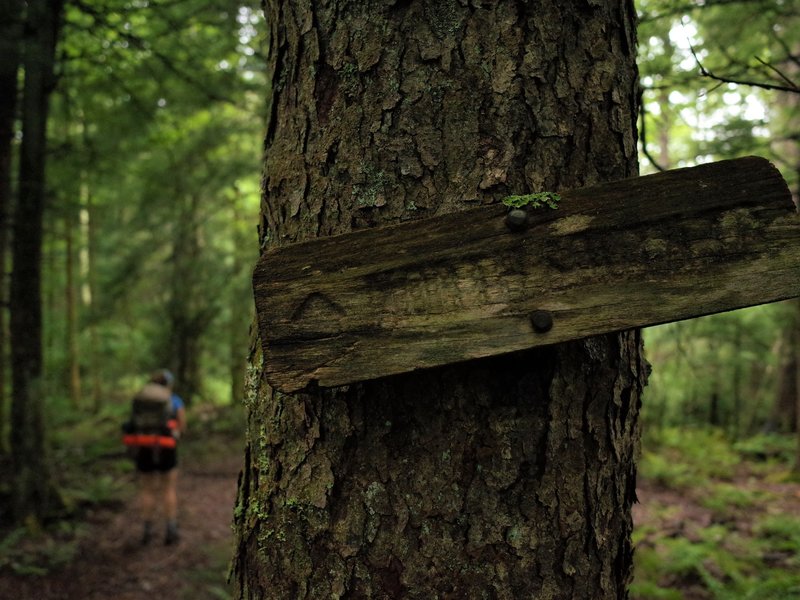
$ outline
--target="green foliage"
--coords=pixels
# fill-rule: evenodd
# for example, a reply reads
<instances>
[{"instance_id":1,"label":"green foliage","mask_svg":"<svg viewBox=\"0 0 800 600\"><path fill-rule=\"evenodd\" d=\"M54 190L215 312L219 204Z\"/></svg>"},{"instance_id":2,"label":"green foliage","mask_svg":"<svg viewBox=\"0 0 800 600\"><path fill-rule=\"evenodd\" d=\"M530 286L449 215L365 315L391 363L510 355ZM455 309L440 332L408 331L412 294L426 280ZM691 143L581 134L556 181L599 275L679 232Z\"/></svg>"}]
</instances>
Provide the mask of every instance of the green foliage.
<instances>
[{"instance_id":1,"label":"green foliage","mask_svg":"<svg viewBox=\"0 0 800 600\"><path fill-rule=\"evenodd\" d=\"M65 389L71 361L77 359L83 383L83 407L101 405L109 395L129 394L154 367L167 366L177 373L179 391L192 400L229 403L246 358L252 307L249 277L258 253L257 232L264 98L269 87L265 72L261 12L257 2L248 0L232 4L202 1L135 3L125 0L68 3L61 44L59 85L53 96L49 137L48 187L51 191L44 254L45 356L48 394L55 397ZM65 264L74 266L78 323L67 323ZM77 358L65 342L70 326L79 332ZM72 231L71 249L64 238L67 227Z\"/></svg>"},{"instance_id":2,"label":"green foliage","mask_svg":"<svg viewBox=\"0 0 800 600\"><path fill-rule=\"evenodd\" d=\"M186 452L192 459L201 463L212 462L216 457L230 454L230 449L235 448L243 454L244 448L242 437L245 430L245 415L239 406L230 406L216 407L212 405L206 405L189 411L190 427L187 437L182 442L186 448Z\"/></svg>"},{"instance_id":3,"label":"green foliage","mask_svg":"<svg viewBox=\"0 0 800 600\"><path fill-rule=\"evenodd\" d=\"M639 475L645 480L653 480L670 490L665 501L655 501L651 492L647 506L648 518L635 529L635 579L631 590L634 600L692 597L731 600L770 598L795 598L800 590L800 522L795 501L787 501L785 487L780 492L770 487L770 475L784 470L790 461L780 453L766 462L759 456L749 463L750 448L776 448L785 444L774 436L761 436L732 445L721 432L667 428L657 434L653 444L647 444ZM662 454L665 460L653 458Z\"/></svg>"},{"instance_id":4,"label":"green foliage","mask_svg":"<svg viewBox=\"0 0 800 600\"><path fill-rule=\"evenodd\" d=\"M768 515L759 521L756 527L756 531L759 536L769 542L771 548L775 550L785 550L794 553L794 562L800 565L800 555L795 553L800 547L800 519L797 515L778 514L774 515Z\"/></svg>"},{"instance_id":5,"label":"green foliage","mask_svg":"<svg viewBox=\"0 0 800 600\"><path fill-rule=\"evenodd\" d=\"M762 429L771 419L780 372L777 366L782 357L775 352L776 343L783 336L795 305L791 303L778 303L646 329L644 335L648 359L654 367L645 395L643 417L648 427L679 426L686 427L712 425L724 428L733 439L753 434Z\"/></svg>"},{"instance_id":6,"label":"green foliage","mask_svg":"<svg viewBox=\"0 0 800 600\"><path fill-rule=\"evenodd\" d=\"M770 494L761 490L751 490L726 482L717 482L708 486L700 499L701 505L712 510L716 520L724 521L732 518L742 510L762 505L770 500Z\"/></svg>"},{"instance_id":7,"label":"green foliage","mask_svg":"<svg viewBox=\"0 0 800 600\"><path fill-rule=\"evenodd\" d=\"M733 449L721 431L708 429L688 429L673 427L656 431L647 436L645 449L640 462L640 471L644 476L670 488L683 490L703 485L712 478L723 479L730 479L733 475L735 467L740 463L740 457Z\"/></svg>"},{"instance_id":8,"label":"green foliage","mask_svg":"<svg viewBox=\"0 0 800 600\"><path fill-rule=\"evenodd\" d=\"M199 564L188 571L178 574L180 578L188 583L184 592L180 597L185 600L193 600L199 598L205 598L211 600L228 600L232 599L231 587L227 582L227 577L232 549L227 543L216 543L206 547L205 552L207 559L203 564Z\"/></svg>"},{"instance_id":9,"label":"green foliage","mask_svg":"<svg viewBox=\"0 0 800 600\"><path fill-rule=\"evenodd\" d=\"M630 587L631 596L638 600L683 600L684 596L682 592L676 589L665 588L651 581L640 582L635 580ZM635 555L635 561L639 570L649 572L646 565L650 561L659 561L662 559L654 553L644 550Z\"/></svg>"},{"instance_id":10,"label":"green foliage","mask_svg":"<svg viewBox=\"0 0 800 600\"><path fill-rule=\"evenodd\" d=\"M40 576L62 568L69 564L75 557L81 541L88 532L83 525L67 522L61 522L53 530L46 532L32 532L24 527L11 530L0 541L0 571L7 569L18 575L33 576Z\"/></svg>"},{"instance_id":11,"label":"green foliage","mask_svg":"<svg viewBox=\"0 0 800 600\"><path fill-rule=\"evenodd\" d=\"M540 192L524 195L511 195L506 197L501 201L504 205L515 208L529 207L535 209L546 206L552 209L557 209L561 198L559 194L551 192Z\"/></svg>"},{"instance_id":12,"label":"green foliage","mask_svg":"<svg viewBox=\"0 0 800 600\"><path fill-rule=\"evenodd\" d=\"M800 4L796 0L747 2L711 2L681 3L670 0L643 0L636 5L640 13L639 40L641 81L643 86L643 120L640 126L647 133L642 147L649 157L645 163L646 170L652 157L663 169L749 154L765 155L775 161L794 188L798 183L795 160L799 128L797 93L761 88L760 84L796 90L799 83L792 60L800 39Z\"/></svg>"},{"instance_id":13,"label":"green foliage","mask_svg":"<svg viewBox=\"0 0 800 600\"><path fill-rule=\"evenodd\" d=\"M94 506L115 504L120 503L130 490L130 486L125 482L115 478L110 473L97 477L85 478L79 487L62 488L61 494L65 507L68 511L73 511L78 507L84 505Z\"/></svg>"},{"instance_id":14,"label":"green foliage","mask_svg":"<svg viewBox=\"0 0 800 600\"><path fill-rule=\"evenodd\" d=\"M796 598L800 588L800 576L792 570L771 568L763 563L764 540L758 539L742 542L733 552L722 539L709 538L693 542L685 538L667 538L660 540L656 546L638 547L635 556L635 567L636 579L631 588L632 597L637 600L652 600L664 598L684 598L680 588L692 587L707 591L702 597L729 600ZM731 532L725 532L723 536L733 536Z\"/></svg>"},{"instance_id":15,"label":"green foliage","mask_svg":"<svg viewBox=\"0 0 800 600\"><path fill-rule=\"evenodd\" d=\"M735 581L742 581L744 571L748 569L747 562L729 553L715 540L692 541L681 537L660 539L657 547L638 548L635 557L636 577L649 580L647 584L635 584L632 590L634 598L641 599L647 598L674 597L668 594L652 595L652 590L661 587L652 580L662 580L664 588L698 585L710 591L713 597L718 597L728 588L735 585Z\"/></svg>"},{"instance_id":16,"label":"green foliage","mask_svg":"<svg viewBox=\"0 0 800 600\"><path fill-rule=\"evenodd\" d=\"M761 433L738 442L734 445L734 449L745 458L755 461L776 461L788 464L793 460L796 452L798 442L794 437L772 433Z\"/></svg>"}]
</instances>

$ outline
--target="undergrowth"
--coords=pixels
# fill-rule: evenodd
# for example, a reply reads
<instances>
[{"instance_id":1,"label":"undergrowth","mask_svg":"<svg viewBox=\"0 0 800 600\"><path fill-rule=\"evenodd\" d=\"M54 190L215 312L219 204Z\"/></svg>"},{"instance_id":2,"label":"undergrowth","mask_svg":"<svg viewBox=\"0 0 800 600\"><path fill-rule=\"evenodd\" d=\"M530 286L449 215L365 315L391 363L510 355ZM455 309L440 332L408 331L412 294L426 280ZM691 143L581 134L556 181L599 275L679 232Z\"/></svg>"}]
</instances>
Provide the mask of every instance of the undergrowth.
<instances>
[{"instance_id":1,"label":"undergrowth","mask_svg":"<svg viewBox=\"0 0 800 600\"><path fill-rule=\"evenodd\" d=\"M676 600L684 598L734 600L800 598L800 501L798 485L791 483L794 438L790 436L764 435L732 445L720 431L663 429L649 441L640 463L640 477L658 490L669 491L661 501L658 493L653 494L646 507L647 523L637 523L634 533L635 552L635 577L630 596L636 600Z\"/></svg>"}]
</instances>

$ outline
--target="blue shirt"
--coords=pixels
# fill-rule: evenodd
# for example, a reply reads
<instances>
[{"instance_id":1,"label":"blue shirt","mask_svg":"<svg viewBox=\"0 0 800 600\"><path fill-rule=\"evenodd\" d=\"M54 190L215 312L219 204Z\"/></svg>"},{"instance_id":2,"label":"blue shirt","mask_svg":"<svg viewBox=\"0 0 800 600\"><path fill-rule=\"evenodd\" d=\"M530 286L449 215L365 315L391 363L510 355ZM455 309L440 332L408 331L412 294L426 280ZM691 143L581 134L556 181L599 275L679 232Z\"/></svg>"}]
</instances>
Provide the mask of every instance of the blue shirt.
<instances>
[{"instance_id":1,"label":"blue shirt","mask_svg":"<svg viewBox=\"0 0 800 600\"><path fill-rule=\"evenodd\" d=\"M177 415L177 412L185 407L182 399L176 394L172 392L171 398L172 406L172 410L173 414Z\"/></svg>"}]
</instances>

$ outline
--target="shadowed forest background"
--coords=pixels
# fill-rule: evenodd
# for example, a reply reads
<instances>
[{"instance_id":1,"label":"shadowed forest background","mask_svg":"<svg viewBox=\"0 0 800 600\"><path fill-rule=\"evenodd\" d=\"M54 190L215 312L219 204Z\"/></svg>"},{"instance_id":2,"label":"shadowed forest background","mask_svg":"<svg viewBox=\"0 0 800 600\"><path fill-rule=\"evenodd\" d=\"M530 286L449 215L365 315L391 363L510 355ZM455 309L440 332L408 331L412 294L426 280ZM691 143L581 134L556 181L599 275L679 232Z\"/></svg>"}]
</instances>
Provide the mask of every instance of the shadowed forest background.
<instances>
[{"instance_id":1,"label":"shadowed forest background","mask_svg":"<svg viewBox=\"0 0 800 600\"><path fill-rule=\"evenodd\" d=\"M197 510L195 527L225 531L187 551L178 590L188 598L225 598L236 467L242 454L253 304L249 277L258 255L259 192L262 142L271 86L265 71L266 28L258 3L211 0L34 0L4 3L0 15L0 265L0 299L0 590L28 590L31 597L55 597L64 577L81 582L86 547L105 535L139 534L130 510L134 471L120 444L119 430L132 394L155 367L170 367L189 414L185 506L230 503L212 514ZM645 331L647 357L654 367L641 410L644 434L634 537L637 544L634 598L800 598L800 440L800 300L656 327ZM800 191L800 2L789 0L638 1L641 93L639 128L642 174L752 154L768 157L783 172L796 200ZM148 569L128 547L110 545L110 566ZM124 584L146 596L154 584L143 577ZM215 473L229 485L209 494ZM97 580L86 576L86 598ZM33 271L39 289L26 287ZM33 473L35 486L18 480ZM36 152L38 135L47 142Z\"/></svg>"}]
</instances>

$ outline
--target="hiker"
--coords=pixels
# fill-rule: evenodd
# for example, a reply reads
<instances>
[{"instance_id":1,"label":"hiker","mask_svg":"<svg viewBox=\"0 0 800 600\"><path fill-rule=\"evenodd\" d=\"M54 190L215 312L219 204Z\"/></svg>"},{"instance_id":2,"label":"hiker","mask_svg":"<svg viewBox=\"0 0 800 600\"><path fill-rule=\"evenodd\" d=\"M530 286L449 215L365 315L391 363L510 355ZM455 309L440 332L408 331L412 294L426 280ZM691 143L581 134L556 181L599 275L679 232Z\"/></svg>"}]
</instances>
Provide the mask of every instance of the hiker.
<instances>
[{"instance_id":1,"label":"hiker","mask_svg":"<svg viewBox=\"0 0 800 600\"><path fill-rule=\"evenodd\" d=\"M177 452L178 440L186 428L185 408L182 399L172 391L174 378L170 371L162 369L152 374L149 381L134 399L131 420L126 424L124 441L135 458L139 489L139 502L143 523L142 545L149 543L153 534L153 523L159 498L162 500L166 521L165 545L175 544L179 539L177 516Z\"/></svg>"}]
</instances>

